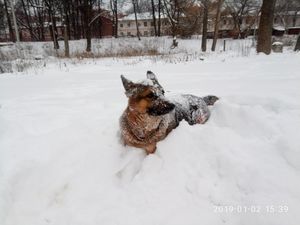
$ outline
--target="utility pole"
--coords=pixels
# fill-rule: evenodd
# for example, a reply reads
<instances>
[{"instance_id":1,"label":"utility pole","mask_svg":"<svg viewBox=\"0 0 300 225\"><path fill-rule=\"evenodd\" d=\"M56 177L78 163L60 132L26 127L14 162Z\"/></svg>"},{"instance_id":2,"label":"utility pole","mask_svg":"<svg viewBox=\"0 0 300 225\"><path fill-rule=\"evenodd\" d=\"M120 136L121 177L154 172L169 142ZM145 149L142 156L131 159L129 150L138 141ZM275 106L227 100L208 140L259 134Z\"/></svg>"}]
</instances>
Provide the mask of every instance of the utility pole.
<instances>
[{"instance_id":1,"label":"utility pole","mask_svg":"<svg viewBox=\"0 0 300 225\"><path fill-rule=\"evenodd\" d=\"M20 41L20 37L19 35L17 23L15 14L14 5L12 1L14 0L9 0L11 7L11 8L13 19L14 26L16 39L16 43L19 43Z\"/></svg>"}]
</instances>

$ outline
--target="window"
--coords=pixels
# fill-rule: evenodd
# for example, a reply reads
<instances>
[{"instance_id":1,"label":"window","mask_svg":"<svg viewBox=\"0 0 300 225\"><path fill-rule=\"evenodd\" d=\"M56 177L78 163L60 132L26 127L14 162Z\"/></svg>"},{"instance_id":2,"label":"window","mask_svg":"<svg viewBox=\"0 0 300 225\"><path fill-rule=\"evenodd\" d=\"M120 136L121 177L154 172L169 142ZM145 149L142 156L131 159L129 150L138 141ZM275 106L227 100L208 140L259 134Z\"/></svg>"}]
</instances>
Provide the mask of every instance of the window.
<instances>
[{"instance_id":1,"label":"window","mask_svg":"<svg viewBox=\"0 0 300 225\"><path fill-rule=\"evenodd\" d=\"M123 25L124 24L120 23L120 27L123 27Z\"/></svg>"},{"instance_id":2,"label":"window","mask_svg":"<svg viewBox=\"0 0 300 225\"><path fill-rule=\"evenodd\" d=\"M122 35L120 36L124 36L124 33L123 32L119 33Z\"/></svg>"},{"instance_id":3,"label":"window","mask_svg":"<svg viewBox=\"0 0 300 225\"><path fill-rule=\"evenodd\" d=\"M144 25L146 28L147 26L147 22L145 20Z\"/></svg>"},{"instance_id":4,"label":"window","mask_svg":"<svg viewBox=\"0 0 300 225\"><path fill-rule=\"evenodd\" d=\"M138 27L140 27L140 25L142 24L138 23Z\"/></svg>"},{"instance_id":5,"label":"window","mask_svg":"<svg viewBox=\"0 0 300 225\"><path fill-rule=\"evenodd\" d=\"M144 36L148 36L148 31L144 31Z\"/></svg>"},{"instance_id":6,"label":"window","mask_svg":"<svg viewBox=\"0 0 300 225\"><path fill-rule=\"evenodd\" d=\"M127 27L131 27L129 26L131 25L129 21L127 24Z\"/></svg>"},{"instance_id":7,"label":"window","mask_svg":"<svg viewBox=\"0 0 300 225\"><path fill-rule=\"evenodd\" d=\"M151 26L154 26L154 22L151 22Z\"/></svg>"},{"instance_id":8,"label":"window","mask_svg":"<svg viewBox=\"0 0 300 225\"><path fill-rule=\"evenodd\" d=\"M223 21L223 25L226 25L227 24L227 20L225 18Z\"/></svg>"},{"instance_id":9,"label":"window","mask_svg":"<svg viewBox=\"0 0 300 225\"><path fill-rule=\"evenodd\" d=\"M131 32L127 32L127 36L131 36Z\"/></svg>"}]
</instances>

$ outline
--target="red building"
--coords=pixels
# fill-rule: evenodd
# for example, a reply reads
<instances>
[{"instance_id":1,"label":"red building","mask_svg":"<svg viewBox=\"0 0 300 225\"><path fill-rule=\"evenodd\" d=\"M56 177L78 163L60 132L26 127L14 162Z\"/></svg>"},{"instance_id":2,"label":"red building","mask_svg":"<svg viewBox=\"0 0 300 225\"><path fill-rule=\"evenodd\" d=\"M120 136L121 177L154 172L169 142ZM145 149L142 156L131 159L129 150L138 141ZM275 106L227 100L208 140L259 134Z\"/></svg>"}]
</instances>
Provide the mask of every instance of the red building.
<instances>
[{"instance_id":1,"label":"red building","mask_svg":"<svg viewBox=\"0 0 300 225\"><path fill-rule=\"evenodd\" d=\"M53 32L52 26L50 22L45 22L42 25L34 22L30 24L31 26L31 31L28 27L22 26L18 26L20 38L21 41L53 41ZM109 37L113 36L113 23L110 15L108 11L106 13L98 17L92 22L91 26L91 30L92 38L96 38ZM69 40L80 39L85 39L85 33L83 24L79 24L76 28L71 23L68 29L69 33ZM55 17L55 34L58 40L62 40L64 37L64 26L61 21L60 17ZM8 29L4 32L0 33L0 41L11 41ZM31 18L32 21L38 21L34 18ZM50 21L50 19L46 17L46 21Z\"/></svg>"}]
</instances>

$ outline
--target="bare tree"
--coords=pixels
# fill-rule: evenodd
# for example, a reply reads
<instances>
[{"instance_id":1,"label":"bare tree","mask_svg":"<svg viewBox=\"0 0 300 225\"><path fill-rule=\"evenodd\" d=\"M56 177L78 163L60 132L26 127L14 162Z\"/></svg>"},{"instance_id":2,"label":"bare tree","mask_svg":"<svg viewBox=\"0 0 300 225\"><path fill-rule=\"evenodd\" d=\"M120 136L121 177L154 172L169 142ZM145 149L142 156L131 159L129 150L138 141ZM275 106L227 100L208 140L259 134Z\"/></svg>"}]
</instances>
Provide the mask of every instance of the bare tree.
<instances>
[{"instance_id":1,"label":"bare tree","mask_svg":"<svg viewBox=\"0 0 300 225\"><path fill-rule=\"evenodd\" d=\"M38 40L38 38L34 33L33 26L32 28L30 17L31 17L30 14L30 8L28 4L27 3L26 5L24 0L21 0L23 12L24 14L26 25L25 23L21 24L26 27L28 29L32 40Z\"/></svg>"},{"instance_id":2,"label":"bare tree","mask_svg":"<svg viewBox=\"0 0 300 225\"><path fill-rule=\"evenodd\" d=\"M58 10L58 5L60 4L59 0L44 0L45 4L45 7L47 8L48 16L49 20L50 18L50 23L49 28L51 36L53 41L54 47L54 49L59 49L58 36L58 32L56 24L56 14Z\"/></svg>"},{"instance_id":3,"label":"bare tree","mask_svg":"<svg viewBox=\"0 0 300 225\"><path fill-rule=\"evenodd\" d=\"M168 19L170 26L171 35L174 37L178 35L185 36L189 36L194 33L199 27L200 12L200 8L194 4L196 0L163 0L163 9Z\"/></svg>"},{"instance_id":4,"label":"bare tree","mask_svg":"<svg viewBox=\"0 0 300 225\"><path fill-rule=\"evenodd\" d=\"M158 0L158 20L157 35L160 36L161 36L161 9L162 7L161 0Z\"/></svg>"},{"instance_id":5,"label":"bare tree","mask_svg":"<svg viewBox=\"0 0 300 225\"><path fill-rule=\"evenodd\" d=\"M178 32L178 27L180 15L180 4L179 0L163 0L164 6L164 11L165 11L167 16L169 20L169 22L171 26L171 33L173 37L177 37L176 36Z\"/></svg>"},{"instance_id":6,"label":"bare tree","mask_svg":"<svg viewBox=\"0 0 300 225\"><path fill-rule=\"evenodd\" d=\"M215 20L214 34L213 41L211 49L213 51L215 51L217 41L219 33L219 28L221 15L221 11L222 5L224 0L218 0L217 5L217 10Z\"/></svg>"},{"instance_id":7,"label":"bare tree","mask_svg":"<svg viewBox=\"0 0 300 225\"><path fill-rule=\"evenodd\" d=\"M20 40L19 31L16 17L15 13L14 2L13 4L12 0L8 0L10 1L10 5L13 19L15 34L17 44Z\"/></svg>"},{"instance_id":8,"label":"bare tree","mask_svg":"<svg viewBox=\"0 0 300 225\"><path fill-rule=\"evenodd\" d=\"M68 13L68 8L69 6L67 1L63 1L64 20L64 41L65 53L65 57L70 57L69 46L69 41L68 28L69 24Z\"/></svg>"},{"instance_id":9,"label":"bare tree","mask_svg":"<svg viewBox=\"0 0 300 225\"><path fill-rule=\"evenodd\" d=\"M29 6L33 12L34 17L36 26L35 25L34 33L38 36L38 40L43 41L45 41L45 23L47 15L47 11L45 5L45 1L43 0L27 0L30 6Z\"/></svg>"},{"instance_id":10,"label":"bare tree","mask_svg":"<svg viewBox=\"0 0 300 225\"><path fill-rule=\"evenodd\" d=\"M204 52L206 52L207 46L207 37L208 21L208 14L209 0L203 0L202 3L203 13L203 17L202 24L203 22L202 29L202 35L201 50Z\"/></svg>"},{"instance_id":11,"label":"bare tree","mask_svg":"<svg viewBox=\"0 0 300 225\"><path fill-rule=\"evenodd\" d=\"M101 37L102 27L101 28L103 19L101 15L104 14L108 16L109 12L106 10L102 10L101 3L102 5L102 0L25 0L0 0L0 6L2 5L5 18L5 29L9 30L10 40L15 41L17 32L13 31L16 26L13 23L13 14L11 8L10 2L15 2L16 16L16 20L18 24L23 29L20 29L21 38L25 37L32 41L42 41L46 40L50 37L53 41L55 50L59 48L58 38L64 38L66 32L67 33L68 40L73 39L87 38L87 51L90 51L91 47L91 38L95 36ZM64 28L62 21L66 27L66 31L64 33ZM112 0L116 4L120 0ZM115 13L114 18L117 18L117 13ZM96 18L93 14L97 14Z\"/></svg>"},{"instance_id":12,"label":"bare tree","mask_svg":"<svg viewBox=\"0 0 300 225\"><path fill-rule=\"evenodd\" d=\"M257 53L262 52L268 55L269 54L271 53L271 44L273 24L274 12L276 0L263 0L263 4L262 4L260 21L259 26L258 34L257 49Z\"/></svg>"},{"instance_id":13,"label":"bare tree","mask_svg":"<svg viewBox=\"0 0 300 225\"><path fill-rule=\"evenodd\" d=\"M285 32L287 32L289 26L291 26L295 27L296 25L297 15L299 14L300 10L300 0L277 0L276 2L274 15L275 17L275 22L277 25L281 25L285 28Z\"/></svg>"},{"instance_id":14,"label":"bare tree","mask_svg":"<svg viewBox=\"0 0 300 225\"><path fill-rule=\"evenodd\" d=\"M139 24L137 20L137 12L138 8L137 10L138 5L137 4L137 0L132 0L133 7L134 11L135 18L136 28L137 35L139 42L141 39L140 37Z\"/></svg>"},{"instance_id":15,"label":"bare tree","mask_svg":"<svg viewBox=\"0 0 300 225\"><path fill-rule=\"evenodd\" d=\"M110 0L110 3L111 9L113 13L113 34L115 37L116 39L118 36L118 1L116 0Z\"/></svg>"},{"instance_id":16,"label":"bare tree","mask_svg":"<svg viewBox=\"0 0 300 225\"><path fill-rule=\"evenodd\" d=\"M5 32L6 28L5 13L5 11L4 4L1 0L0 3L0 18L4 18L0 20L0 33L7 33Z\"/></svg>"},{"instance_id":17,"label":"bare tree","mask_svg":"<svg viewBox=\"0 0 300 225\"><path fill-rule=\"evenodd\" d=\"M4 0L5 13L6 13L7 22L9 30L10 40L14 42L15 42L16 38L15 40L15 37L12 26L10 15L8 9L8 3L7 1L9 0Z\"/></svg>"},{"instance_id":18,"label":"bare tree","mask_svg":"<svg viewBox=\"0 0 300 225\"><path fill-rule=\"evenodd\" d=\"M179 21L178 28L178 34L183 37L190 37L194 34L200 34L201 32L202 23L201 16L200 11L201 13L201 9L198 4L197 6L194 1L195 0L189 0L191 1L186 1L185 5L186 6L182 8L181 17Z\"/></svg>"},{"instance_id":19,"label":"bare tree","mask_svg":"<svg viewBox=\"0 0 300 225\"><path fill-rule=\"evenodd\" d=\"M157 36L157 31L156 20L155 11L155 7L154 0L151 0L152 15L153 19L154 31L155 36Z\"/></svg>"},{"instance_id":20,"label":"bare tree","mask_svg":"<svg viewBox=\"0 0 300 225\"><path fill-rule=\"evenodd\" d=\"M92 0L83 0L82 11L84 20L85 36L87 41L86 50L87 52L91 52L91 23L90 25L92 10Z\"/></svg>"},{"instance_id":21,"label":"bare tree","mask_svg":"<svg viewBox=\"0 0 300 225\"><path fill-rule=\"evenodd\" d=\"M297 42L295 46L294 51L300 51L300 35L298 35Z\"/></svg>"},{"instance_id":22,"label":"bare tree","mask_svg":"<svg viewBox=\"0 0 300 225\"><path fill-rule=\"evenodd\" d=\"M254 0L226 0L225 3L227 9L232 17L234 24L234 29L237 33L238 38L243 38L245 34L245 32L251 28L254 25L261 6L260 1Z\"/></svg>"}]
</instances>

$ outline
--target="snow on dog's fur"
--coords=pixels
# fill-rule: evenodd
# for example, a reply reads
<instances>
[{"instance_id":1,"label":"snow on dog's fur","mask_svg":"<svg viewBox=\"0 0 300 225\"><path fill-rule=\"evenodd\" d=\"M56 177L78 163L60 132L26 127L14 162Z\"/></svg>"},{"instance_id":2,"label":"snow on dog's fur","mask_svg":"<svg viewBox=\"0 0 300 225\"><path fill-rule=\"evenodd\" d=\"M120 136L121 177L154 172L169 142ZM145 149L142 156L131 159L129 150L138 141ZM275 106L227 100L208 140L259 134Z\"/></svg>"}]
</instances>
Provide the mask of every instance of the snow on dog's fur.
<instances>
[{"instance_id":1,"label":"snow on dog's fur","mask_svg":"<svg viewBox=\"0 0 300 225\"><path fill-rule=\"evenodd\" d=\"M127 107L120 119L121 133L121 137L125 145L132 146L145 149L147 153L155 153L157 142L164 139L170 132L170 131L178 126L180 121L184 119L191 125L205 123L208 119L210 115L208 105L213 105L219 98L215 96L207 96L202 98L192 95L180 95L172 100L165 99L164 90L153 73L150 71L147 72L147 80L135 83L127 79L122 74L121 77L126 95L129 99Z\"/></svg>"}]
</instances>

